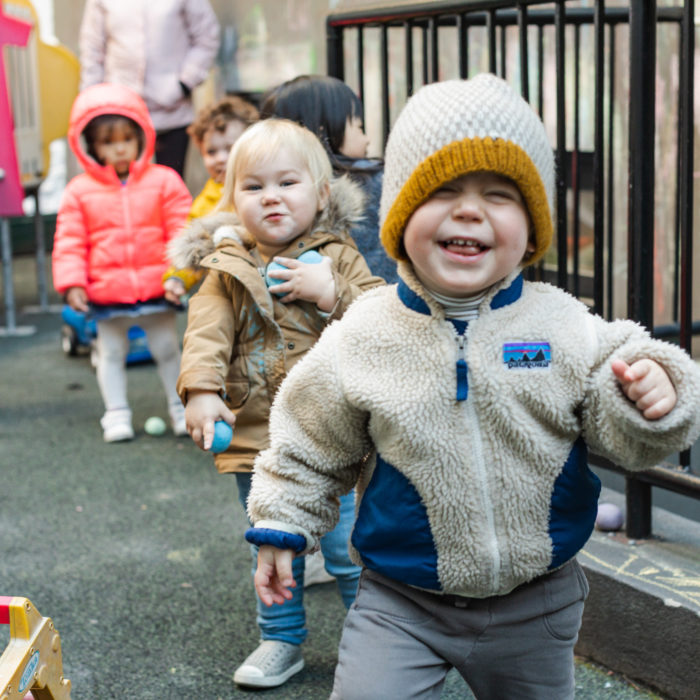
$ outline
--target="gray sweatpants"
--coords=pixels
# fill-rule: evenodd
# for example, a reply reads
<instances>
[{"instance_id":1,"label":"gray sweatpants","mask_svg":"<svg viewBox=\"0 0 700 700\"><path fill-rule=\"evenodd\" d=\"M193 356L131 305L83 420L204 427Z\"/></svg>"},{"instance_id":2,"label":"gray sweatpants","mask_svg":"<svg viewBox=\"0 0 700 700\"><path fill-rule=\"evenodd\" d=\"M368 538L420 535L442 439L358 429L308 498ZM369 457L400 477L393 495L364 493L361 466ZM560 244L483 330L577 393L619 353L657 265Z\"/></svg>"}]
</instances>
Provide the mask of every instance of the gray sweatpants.
<instances>
[{"instance_id":1,"label":"gray sweatpants","mask_svg":"<svg viewBox=\"0 0 700 700\"><path fill-rule=\"evenodd\" d=\"M478 700L566 700L574 697L574 673L573 654L588 588L584 573L575 560L560 569L519 587L507 595L482 599L438 595L417 590L366 569L362 573L355 603L350 608L343 629L331 700L430 700L439 698L447 672L454 666L468 683Z\"/></svg>"}]
</instances>

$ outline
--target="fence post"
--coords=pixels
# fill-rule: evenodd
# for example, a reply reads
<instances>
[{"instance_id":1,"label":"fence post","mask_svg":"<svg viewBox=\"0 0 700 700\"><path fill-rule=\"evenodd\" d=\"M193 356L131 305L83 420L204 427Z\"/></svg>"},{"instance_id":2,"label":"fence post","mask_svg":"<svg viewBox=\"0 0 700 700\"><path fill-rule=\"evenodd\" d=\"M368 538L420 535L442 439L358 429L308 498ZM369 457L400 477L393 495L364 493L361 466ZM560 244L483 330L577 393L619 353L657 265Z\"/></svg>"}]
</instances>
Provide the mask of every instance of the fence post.
<instances>
[{"instance_id":1,"label":"fence post","mask_svg":"<svg viewBox=\"0 0 700 700\"><path fill-rule=\"evenodd\" d=\"M333 26L329 17L326 22L327 74L343 81L344 77L343 34L342 27Z\"/></svg>"},{"instance_id":2,"label":"fence post","mask_svg":"<svg viewBox=\"0 0 700 700\"><path fill-rule=\"evenodd\" d=\"M680 110L679 141L679 231L680 255L680 345L690 353L692 349L692 337L693 315L692 309L693 289L693 247L694 129L694 107L695 75L694 71L695 49L695 0L685 0L681 34L679 106ZM680 455L680 465L689 472L691 459L690 450L683 450Z\"/></svg>"},{"instance_id":3,"label":"fence post","mask_svg":"<svg viewBox=\"0 0 700 700\"><path fill-rule=\"evenodd\" d=\"M656 0L639 0L630 4L630 42L629 165L628 256L628 316L650 329L653 328L654 217L655 89L656 54ZM630 475L626 477L627 524L626 531L629 538L645 538L651 535L651 486Z\"/></svg>"}]
</instances>

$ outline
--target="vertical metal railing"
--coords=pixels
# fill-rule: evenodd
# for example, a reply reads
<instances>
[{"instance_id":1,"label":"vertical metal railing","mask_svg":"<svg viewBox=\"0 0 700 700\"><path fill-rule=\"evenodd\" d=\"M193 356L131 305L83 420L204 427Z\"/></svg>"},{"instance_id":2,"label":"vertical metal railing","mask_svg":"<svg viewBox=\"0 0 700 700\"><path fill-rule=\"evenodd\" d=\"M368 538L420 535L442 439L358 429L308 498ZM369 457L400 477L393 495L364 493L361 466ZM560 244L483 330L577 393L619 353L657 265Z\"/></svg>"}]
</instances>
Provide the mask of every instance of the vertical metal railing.
<instances>
[{"instance_id":1,"label":"vertical metal railing","mask_svg":"<svg viewBox=\"0 0 700 700\"><path fill-rule=\"evenodd\" d=\"M628 234L627 238L628 268L627 307L629 316L649 328L653 327L654 274L654 199L653 195L655 178L655 124L656 0L644 0L630 4L630 60L629 185ZM627 529L631 537L643 537L651 534L651 485L628 474L626 482Z\"/></svg>"},{"instance_id":2,"label":"vertical metal railing","mask_svg":"<svg viewBox=\"0 0 700 700\"><path fill-rule=\"evenodd\" d=\"M565 49L565 0L558 0L555 6L554 25L555 29L556 81L556 154L557 180L556 184L557 238L556 242L557 250L557 271L556 284L564 289L568 289L568 272L567 268L568 246L568 227L566 193L566 175L564 165L566 158L566 98L565 94L566 82Z\"/></svg>"},{"instance_id":3,"label":"vertical metal railing","mask_svg":"<svg viewBox=\"0 0 700 700\"><path fill-rule=\"evenodd\" d=\"M605 0L599 0L594 9L594 29L595 81L594 90L595 94L594 117L594 156L593 160L594 180L593 188L594 192L594 269L600 273L594 277L593 312L603 315L604 289L604 253L605 233L604 209L605 205L604 194L605 177L604 172L604 103L605 69L604 57L605 51ZM612 183L612 172L608 172L608 178ZM612 223L607 230L612 231ZM610 84L614 82L611 75Z\"/></svg>"},{"instance_id":4,"label":"vertical metal railing","mask_svg":"<svg viewBox=\"0 0 700 700\"><path fill-rule=\"evenodd\" d=\"M496 48L496 13L493 9L488 11L487 16L488 46L489 64L488 71L495 74L497 71Z\"/></svg>"},{"instance_id":5,"label":"vertical metal railing","mask_svg":"<svg viewBox=\"0 0 700 700\"><path fill-rule=\"evenodd\" d=\"M681 346L690 353L692 349L693 324L693 234L694 133L693 92L690 88L695 85L694 65L695 61L695 0L685 0L681 29L679 59L679 83L681 90L679 96L679 141L678 242L679 253L677 257L680 305L679 324L679 341ZM689 473L691 460L690 449L680 454L680 464L685 473Z\"/></svg>"},{"instance_id":6,"label":"vertical metal railing","mask_svg":"<svg viewBox=\"0 0 700 700\"><path fill-rule=\"evenodd\" d=\"M536 0L477 0L470 2L430 2L334 14L328 17L328 73L345 79L345 51L357 51L357 90L366 103L365 66L372 65L368 31L378 32L379 107L382 144L402 103L421 84L449 77L466 77L480 70L491 71L517 84L523 94L550 126L557 165L555 256L530 274L548 280L586 300L594 311L611 319L625 300L617 293L626 274L626 315L649 327L656 336L675 340L690 352L692 336L700 333L700 321L693 322L693 109L695 49L694 0L680 0L673 6L657 7L656 0L631 0L625 5L608 6L603 0L587 3L562 0L547 3ZM675 221L668 226L674 241L672 322L663 325L654 323L655 183L655 103L657 26L662 22L678 27L678 93ZM651 486L656 486L699 498L700 478L690 470L691 452L684 452L677 466L668 465L627 477L628 535L637 539L651 533ZM581 271L581 199L584 191L592 192L592 271ZM592 146L587 150L582 144L583 71L592 69L593 126ZM392 41L402 41L405 56L398 67L392 61ZM583 27L592 29L592 47L584 57ZM455 49L452 55L440 31L454 31ZM619 221L627 202L626 240L614 233L624 228ZM629 103L620 102L625 78L629 89ZM615 470L616 466L597 459L595 463ZM405 95L396 94L405 83ZM670 111L663 118L674 119Z\"/></svg>"},{"instance_id":7,"label":"vertical metal railing","mask_svg":"<svg viewBox=\"0 0 700 700\"><path fill-rule=\"evenodd\" d=\"M607 166L605 183L606 199L606 221L607 231L613 231L615 208L615 200L613 188L614 176L614 148L615 130L613 109L609 108L608 112L607 127L608 144L607 149ZM609 105L615 105L616 47L616 25L612 23L609 27L608 54L609 59L608 68L608 99ZM613 288L614 280L614 239L611 234L607 239L607 263L605 269L605 274L604 286L609 290ZM607 294L607 304L605 308L607 318L613 318L613 294ZM603 283L603 267L595 269L600 270L599 278ZM599 165L602 158L602 152L598 161ZM597 205L603 200L596 200ZM596 172L602 172L602 169Z\"/></svg>"}]
</instances>

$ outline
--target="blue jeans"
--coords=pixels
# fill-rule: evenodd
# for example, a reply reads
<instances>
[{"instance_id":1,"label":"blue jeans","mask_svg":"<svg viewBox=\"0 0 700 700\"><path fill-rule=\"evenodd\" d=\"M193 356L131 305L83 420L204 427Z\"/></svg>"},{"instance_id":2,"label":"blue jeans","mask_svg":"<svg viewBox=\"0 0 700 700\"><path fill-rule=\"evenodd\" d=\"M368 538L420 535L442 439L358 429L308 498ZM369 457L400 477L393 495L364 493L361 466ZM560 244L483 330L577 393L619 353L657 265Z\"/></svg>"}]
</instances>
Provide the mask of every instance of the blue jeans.
<instances>
[{"instance_id":1,"label":"blue jeans","mask_svg":"<svg viewBox=\"0 0 700 700\"><path fill-rule=\"evenodd\" d=\"M257 604L257 621L263 640L275 640L300 645L308 635L305 625L305 612L303 604L305 556L296 556L293 561L292 570L297 586L292 589L292 598L281 605L265 606L256 594ZM354 519L354 491L340 498L340 514L339 521L334 530L323 536L320 541L320 547L324 557L326 570L336 579L345 607L349 608L354 601L361 569L350 561L348 550L348 544ZM235 473L240 501L245 510L251 483L252 473ZM253 575L257 567L257 546L251 544L251 552L253 560Z\"/></svg>"}]
</instances>

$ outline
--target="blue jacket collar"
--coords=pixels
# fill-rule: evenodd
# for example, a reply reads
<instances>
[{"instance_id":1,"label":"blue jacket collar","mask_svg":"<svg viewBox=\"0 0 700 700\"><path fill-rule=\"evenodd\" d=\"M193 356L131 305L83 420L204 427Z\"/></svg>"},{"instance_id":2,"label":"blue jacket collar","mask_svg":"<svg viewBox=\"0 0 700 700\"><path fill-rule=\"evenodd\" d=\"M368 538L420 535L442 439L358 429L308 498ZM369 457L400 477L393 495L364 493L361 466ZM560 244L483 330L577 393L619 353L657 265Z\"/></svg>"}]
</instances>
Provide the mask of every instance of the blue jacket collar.
<instances>
[{"instance_id":1,"label":"blue jacket collar","mask_svg":"<svg viewBox=\"0 0 700 700\"><path fill-rule=\"evenodd\" d=\"M492 299L490 303L490 309L496 309L501 308L513 303L519 299L522 294L523 284L523 278L521 273L513 279L509 286L499 291ZM430 315L430 310L426 302L415 292L409 287L403 279L399 279L398 286L398 295L403 304L408 308L422 314Z\"/></svg>"}]
</instances>

